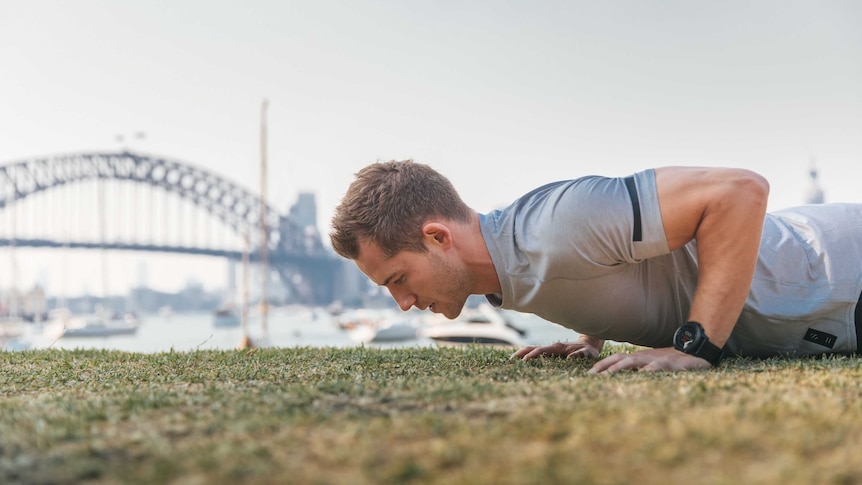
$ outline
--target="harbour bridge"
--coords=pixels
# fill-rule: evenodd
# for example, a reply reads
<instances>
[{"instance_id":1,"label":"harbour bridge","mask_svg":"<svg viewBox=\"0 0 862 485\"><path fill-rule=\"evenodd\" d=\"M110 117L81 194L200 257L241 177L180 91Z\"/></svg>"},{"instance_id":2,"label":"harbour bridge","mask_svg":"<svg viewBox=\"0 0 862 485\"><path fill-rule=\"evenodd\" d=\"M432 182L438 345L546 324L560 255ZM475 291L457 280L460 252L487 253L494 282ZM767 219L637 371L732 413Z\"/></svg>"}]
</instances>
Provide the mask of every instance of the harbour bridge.
<instances>
[{"instance_id":1,"label":"harbour bridge","mask_svg":"<svg viewBox=\"0 0 862 485\"><path fill-rule=\"evenodd\" d=\"M302 226L289 214L282 214L268 203L264 208L259 196L220 175L194 165L156 156L124 151L60 154L0 164L0 247L67 248L174 253L220 257L238 261L245 257L253 264L265 261L289 291L292 301L309 304L327 304L333 302L341 290L343 262L323 244L319 233L313 225Z\"/></svg>"}]
</instances>

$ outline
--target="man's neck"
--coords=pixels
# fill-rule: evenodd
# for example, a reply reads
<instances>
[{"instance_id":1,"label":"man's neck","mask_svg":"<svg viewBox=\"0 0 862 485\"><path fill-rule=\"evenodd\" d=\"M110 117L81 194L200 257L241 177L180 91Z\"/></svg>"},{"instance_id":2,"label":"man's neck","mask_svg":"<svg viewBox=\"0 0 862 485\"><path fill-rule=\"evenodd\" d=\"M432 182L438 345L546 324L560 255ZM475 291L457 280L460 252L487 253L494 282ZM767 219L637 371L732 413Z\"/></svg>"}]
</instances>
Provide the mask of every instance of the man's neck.
<instances>
[{"instance_id":1,"label":"man's neck","mask_svg":"<svg viewBox=\"0 0 862 485\"><path fill-rule=\"evenodd\" d=\"M459 241L456 245L463 263L473 279L472 294L491 294L501 292L501 285L495 268L482 233L478 214L474 213L468 224L457 224L458 237L454 240Z\"/></svg>"}]
</instances>

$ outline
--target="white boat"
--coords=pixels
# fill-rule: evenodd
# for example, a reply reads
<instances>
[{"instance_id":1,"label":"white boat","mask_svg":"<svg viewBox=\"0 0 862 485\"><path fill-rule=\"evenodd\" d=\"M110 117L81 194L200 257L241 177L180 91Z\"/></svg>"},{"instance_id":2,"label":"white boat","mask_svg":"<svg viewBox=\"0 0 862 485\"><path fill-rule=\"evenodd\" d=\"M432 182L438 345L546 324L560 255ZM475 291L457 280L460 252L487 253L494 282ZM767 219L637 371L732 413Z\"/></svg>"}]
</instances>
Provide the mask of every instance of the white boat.
<instances>
[{"instance_id":1,"label":"white boat","mask_svg":"<svg viewBox=\"0 0 862 485\"><path fill-rule=\"evenodd\" d=\"M0 350L24 350L30 348L31 330L34 324L25 321L19 318L8 318L4 317L0 319Z\"/></svg>"},{"instance_id":2,"label":"white boat","mask_svg":"<svg viewBox=\"0 0 862 485\"><path fill-rule=\"evenodd\" d=\"M350 330L349 334L352 340L365 343L400 342L398 341L414 340L417 338L418 326L414 319L405 318L397 319L391 318L375 322L358 325Z\"/></svg>"},{"instance_id":3,"label":"white boat","mask_svg":"<svg viewBox=\"0 0 862 485\"><path fill-rule=\"evenodd\" d=\"M117 314L110 315L99 313L88 315L74 316L66 312L56 312L46 327L46 334L53 338L73 338L96 337L106 337L120 335L135 335L139 326L138 320L133 313Z\"/></svg>"},{"instance_id":4,"label":"white boat","mask_svg":"<svg viewBox=\"0 0 862 485\"><path fill-rule=\"evenodd\" d=\"M431 339L439 346L459 346L475 344L505 347L520 347L526 344L523 338L526 333L508 322L501 311L484 302L476 308L465 308L457 318L452 320L445 319L442 315L436 315L426 320L426 325L419 330L418 336Z\"/></svg>"},{"instance_id":5,"label":"white boat","mask_svg":"<svg viewBox=\"0 0 862 485\"><path fill-rule=\"evenodd\" d=\"M28 324L23 320L18 318L8 318L4 317L0 319L0 339L11 339L21 337L25 332Z\"/></svg>"},{"instance_id":6,"label":"white boat","mask_svg":"<svg viewBox=\"0 0 862 485\"><path fill-rule=\"evenodd\" d=\"M338 316L336 320L339 327L347 332L352 340L364 343L378 343L403 341L416 339L419 327L416 314L407 314L391 308L381 309L368 309L364 308L347 311Z\"/></svg>"},{"instance_id":7,"label":"white boat","mask_svg":"<svg viewBox=\"0 0 862 485\"><path fill-rule=\"evenodd\" d=\"M350 331L363 326L373 326L377 322L392 318L397 314L395 310L391 309L382 309L361 308L344 311L335 318L336 325L343 330Z\"/></svg>"}]
</instances>

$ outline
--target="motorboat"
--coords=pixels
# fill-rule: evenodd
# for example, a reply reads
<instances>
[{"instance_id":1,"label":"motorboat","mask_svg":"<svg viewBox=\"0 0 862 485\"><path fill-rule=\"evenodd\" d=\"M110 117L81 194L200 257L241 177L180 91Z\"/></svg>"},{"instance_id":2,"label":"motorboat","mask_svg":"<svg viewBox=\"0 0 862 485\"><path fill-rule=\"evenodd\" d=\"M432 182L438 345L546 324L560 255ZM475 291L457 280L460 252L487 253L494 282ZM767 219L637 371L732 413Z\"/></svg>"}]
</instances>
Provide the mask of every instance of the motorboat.
<instances>
[{"instance_id":1,"label":"motorboat","mask_svg":"<svg viewBox=\"0 0 862 485\"><path fill-rule=\"evenodd\" d=\"M390 318L379 321L369 322L356 326L348 332L352 340L365 343L373 343L396 342L416 339L419 327L414 319L408 318Z\"/></svg>"},{"instance_id":2,"label":"motorboat","mask_svg":"<svg viewBox=\"0 0 862 485\"><path fill-rule=\"evenodd\" d=\"M416 315L407 314L393 309L372 309L364 308L344 312L335 319L339 327L347 332L352 340L364 343L396 342L416 339L419 326Z\"/></svg>"},{"instance_id":3,"label":"motorboat","mask_svg":"<svg viewBox=\"0 0 862 485\"><path fill-rule=\"evenodd\" d=\"M66 312L55 312L46 328L46 333L53 338L72 338L105 337L123 335L133 335L137 333L139 322L136 316L132 312L108 314L98 312L93 314L76 316Z\"/></svg>"},{"instance_id":4,"label":"motorboat","mask_svg":"<svg viewBox=\"0 0 862 485\"><path fill-rule=\"evenodd\" d=\"M374 326L377 322L393 318L396 314L395 310L391 309L361 308L344 311L335 318L336 325L343 330L350 331L363 326Z\"/></svg>"},{"instance_id":5,"label":"motorboat","mask_svg":"<svg viewBox=\"0 0 862 485\"><path fill-rule=\"evenodd\" d=\"M0 339L6 340L21 337L25 332L27 324L24 320L16 318L0 318Z\"/></svg>"},{"instance_id":6,"label":"motorboat","mask_svg":"<svg viewBox=\"0 0 862 485\"><path fill-rule=\"evenodd\" d=\"M0 318L0 350L24 350L30 347L31 328L33 324L19 318L5 318Z\"/></svg>"},{"instance_id":7,"label":"motorboat","mask_svg":"<svg viewBox=\"0 0 862 485\"><path fill-rule=\"evenodd\" d=\"M418 336L431 339L439 346L460 346L473 344L506 347L519 347L525 345L524 337L526 332L510 323L501 311L484 302L475 308L465 308L459 316L452 320L447 319L441 315L435 315L426 320L425 325L419 330Z\"/></svg>"}]
</instances>

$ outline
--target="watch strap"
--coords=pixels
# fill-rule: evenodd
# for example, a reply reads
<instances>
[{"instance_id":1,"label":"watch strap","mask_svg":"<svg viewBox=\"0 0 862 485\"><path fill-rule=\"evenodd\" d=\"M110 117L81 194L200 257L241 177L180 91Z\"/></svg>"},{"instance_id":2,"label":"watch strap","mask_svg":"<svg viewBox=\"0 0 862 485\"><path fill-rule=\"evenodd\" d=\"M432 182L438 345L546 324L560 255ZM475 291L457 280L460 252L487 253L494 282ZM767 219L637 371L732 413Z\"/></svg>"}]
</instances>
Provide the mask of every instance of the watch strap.
<instances>
[{"instance_id":1,"label":"watch strap","mask_svg":"<svg viewBox=\"0 0 862 485\"><path fill-rule=\"evenodd\" d=\"M724 351L707 339L703 343L694 355L706 360L715 366L721 361L724 355Z\"/></svg>"}]
</instances>

